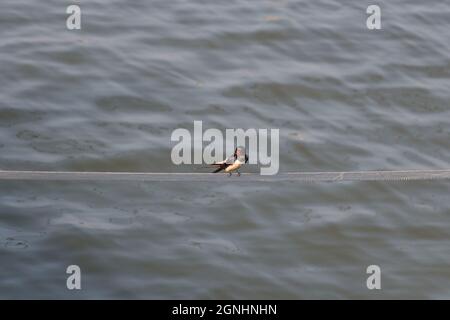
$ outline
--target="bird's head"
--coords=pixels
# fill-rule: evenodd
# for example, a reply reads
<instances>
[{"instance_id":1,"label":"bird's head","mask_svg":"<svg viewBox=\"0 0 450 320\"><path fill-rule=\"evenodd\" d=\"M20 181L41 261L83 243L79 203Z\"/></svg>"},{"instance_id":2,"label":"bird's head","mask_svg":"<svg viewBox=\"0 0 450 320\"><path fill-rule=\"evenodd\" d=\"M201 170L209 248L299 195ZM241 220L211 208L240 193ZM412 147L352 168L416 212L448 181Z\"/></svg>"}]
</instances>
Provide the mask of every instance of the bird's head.
<instances>
[{"instance_id":1,"label":"bird's head","mask_svg":"<svg viewBox=\"0 0 450 320\"><path fill-rule=\"evenodd\" d=\"M240 146L235 149L234 157L239 160L243 163L246 163L247 161L247 156L245 150L245 148L241 146Z\"/></svg>"},{"instance_id":2,"label":"bird's head","mask_svg":"<svg viewBox=\"0 0 450 320\"><path fill-rule=\"evenodd\" d=\"M245 148L241 146L240 146L236 148L234 154L235 152L235 155L239 157L240 156L244 156L245 154Z\"/></svg>"}]
</instances>

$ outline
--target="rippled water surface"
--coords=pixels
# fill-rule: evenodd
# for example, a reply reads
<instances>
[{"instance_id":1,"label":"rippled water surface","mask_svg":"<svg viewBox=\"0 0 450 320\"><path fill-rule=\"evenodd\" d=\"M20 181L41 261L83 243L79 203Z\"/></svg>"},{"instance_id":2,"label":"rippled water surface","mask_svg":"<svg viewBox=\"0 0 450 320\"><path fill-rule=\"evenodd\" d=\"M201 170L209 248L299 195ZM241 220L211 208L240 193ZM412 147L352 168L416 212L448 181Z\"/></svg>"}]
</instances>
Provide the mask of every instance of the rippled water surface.
<instances>
[{"instance_id":1,"label":"rippled water surface","mask_svg":"<svg viewBox=\"0 0 450 320\"><path fill-rule=\"evenodd\" d=\"M370 3L358 1L291 1L285 0L233 1L121 1L91 0L81 2L82 30L66 30L66 4L59 1L2 0L0 18L0 170L135 171L173 172L198 170L173 166L170 158L172 130L182 127L192 130L194 120L202 120L204 128L280 128L280 171L326 171L448 169L450 157L450 3L445 1L377 1L382 11L382 29L371 31L366 28L366 8ZM300 183L296 182L257 183L236 181L237 177L219 185L209 182L88 182L0 181L0 298L203 298L210 299L261 298L286 299L335 298L450 298L450 216L449 181ZM82 271L82 291L66 290L67 265L78 264ZM373 264L381 266L382 290L366 289L366 267Z\"/></svg>"}]
</instances>

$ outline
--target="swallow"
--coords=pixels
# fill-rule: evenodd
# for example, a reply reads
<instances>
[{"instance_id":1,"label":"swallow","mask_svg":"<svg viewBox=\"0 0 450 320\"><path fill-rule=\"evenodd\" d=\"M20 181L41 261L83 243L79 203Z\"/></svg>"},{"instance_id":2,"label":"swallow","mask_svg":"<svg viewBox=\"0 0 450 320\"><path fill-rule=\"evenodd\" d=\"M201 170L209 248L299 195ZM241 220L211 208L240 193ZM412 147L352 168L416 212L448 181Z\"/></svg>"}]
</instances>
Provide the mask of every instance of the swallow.
<instances>
[{"instance_id":1,"label":"swallow","mask_svg":"<svg viewBox=\"0 0 450 320\"><path fill-rule=\"evenodd\" d=\"M237 171L238 176L240 176L239 168L244 164L248 162L248 156L245 152L245 148L243 147L237 147L235 150L233 155L222 161L220 162L214 163L212 164L219 167L212 173L217 173L223 170L228 173L230 177L231 176L233 171Z\"/></svg>"}]
</instances>

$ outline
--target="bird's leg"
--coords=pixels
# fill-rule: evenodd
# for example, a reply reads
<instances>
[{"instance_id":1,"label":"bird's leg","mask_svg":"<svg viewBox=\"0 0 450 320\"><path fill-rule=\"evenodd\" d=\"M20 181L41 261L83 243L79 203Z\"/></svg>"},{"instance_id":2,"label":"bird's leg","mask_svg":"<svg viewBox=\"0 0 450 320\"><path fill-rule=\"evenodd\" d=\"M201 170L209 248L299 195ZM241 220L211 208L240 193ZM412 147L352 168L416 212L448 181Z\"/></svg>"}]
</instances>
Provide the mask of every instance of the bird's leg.
<instances>
[{"instance_id":1,"label":"bird's leg","mask_svg":"<svg viewBox=\"0 0 450 320\"><path fill-rule=\"evenodd\" d=\"M241 173L238 171L237 170L237 175L240 176L241 176Z\"/></svg>"},{"instance_id":2,"label":"bird's leg","mask_svg":"<svg viewBox=\"0 0 450 320\"><path fill-rule=\"evenodd\" d=\"M228 175L230 178L232 175L231 171Z\"/></svg>"}]
</instances>

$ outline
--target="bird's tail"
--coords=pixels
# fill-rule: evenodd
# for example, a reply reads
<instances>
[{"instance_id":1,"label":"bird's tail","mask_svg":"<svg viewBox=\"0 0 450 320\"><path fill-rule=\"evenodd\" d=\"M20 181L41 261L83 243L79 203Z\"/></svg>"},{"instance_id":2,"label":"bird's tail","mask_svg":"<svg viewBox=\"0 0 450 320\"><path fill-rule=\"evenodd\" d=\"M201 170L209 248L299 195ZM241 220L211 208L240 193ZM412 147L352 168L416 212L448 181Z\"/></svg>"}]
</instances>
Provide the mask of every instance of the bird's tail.
<instances>
[{"instance_id":1,"label":"bird's tail","mask_svg":"<svg viewBox=\"0 0 450 320\"><path fill-rule=\"evenodd\" d=\"M215 173L219 172L224 169L224 166L219 166L219 168L218 168L211 173Z\"/></svg>"}]
</instances>

